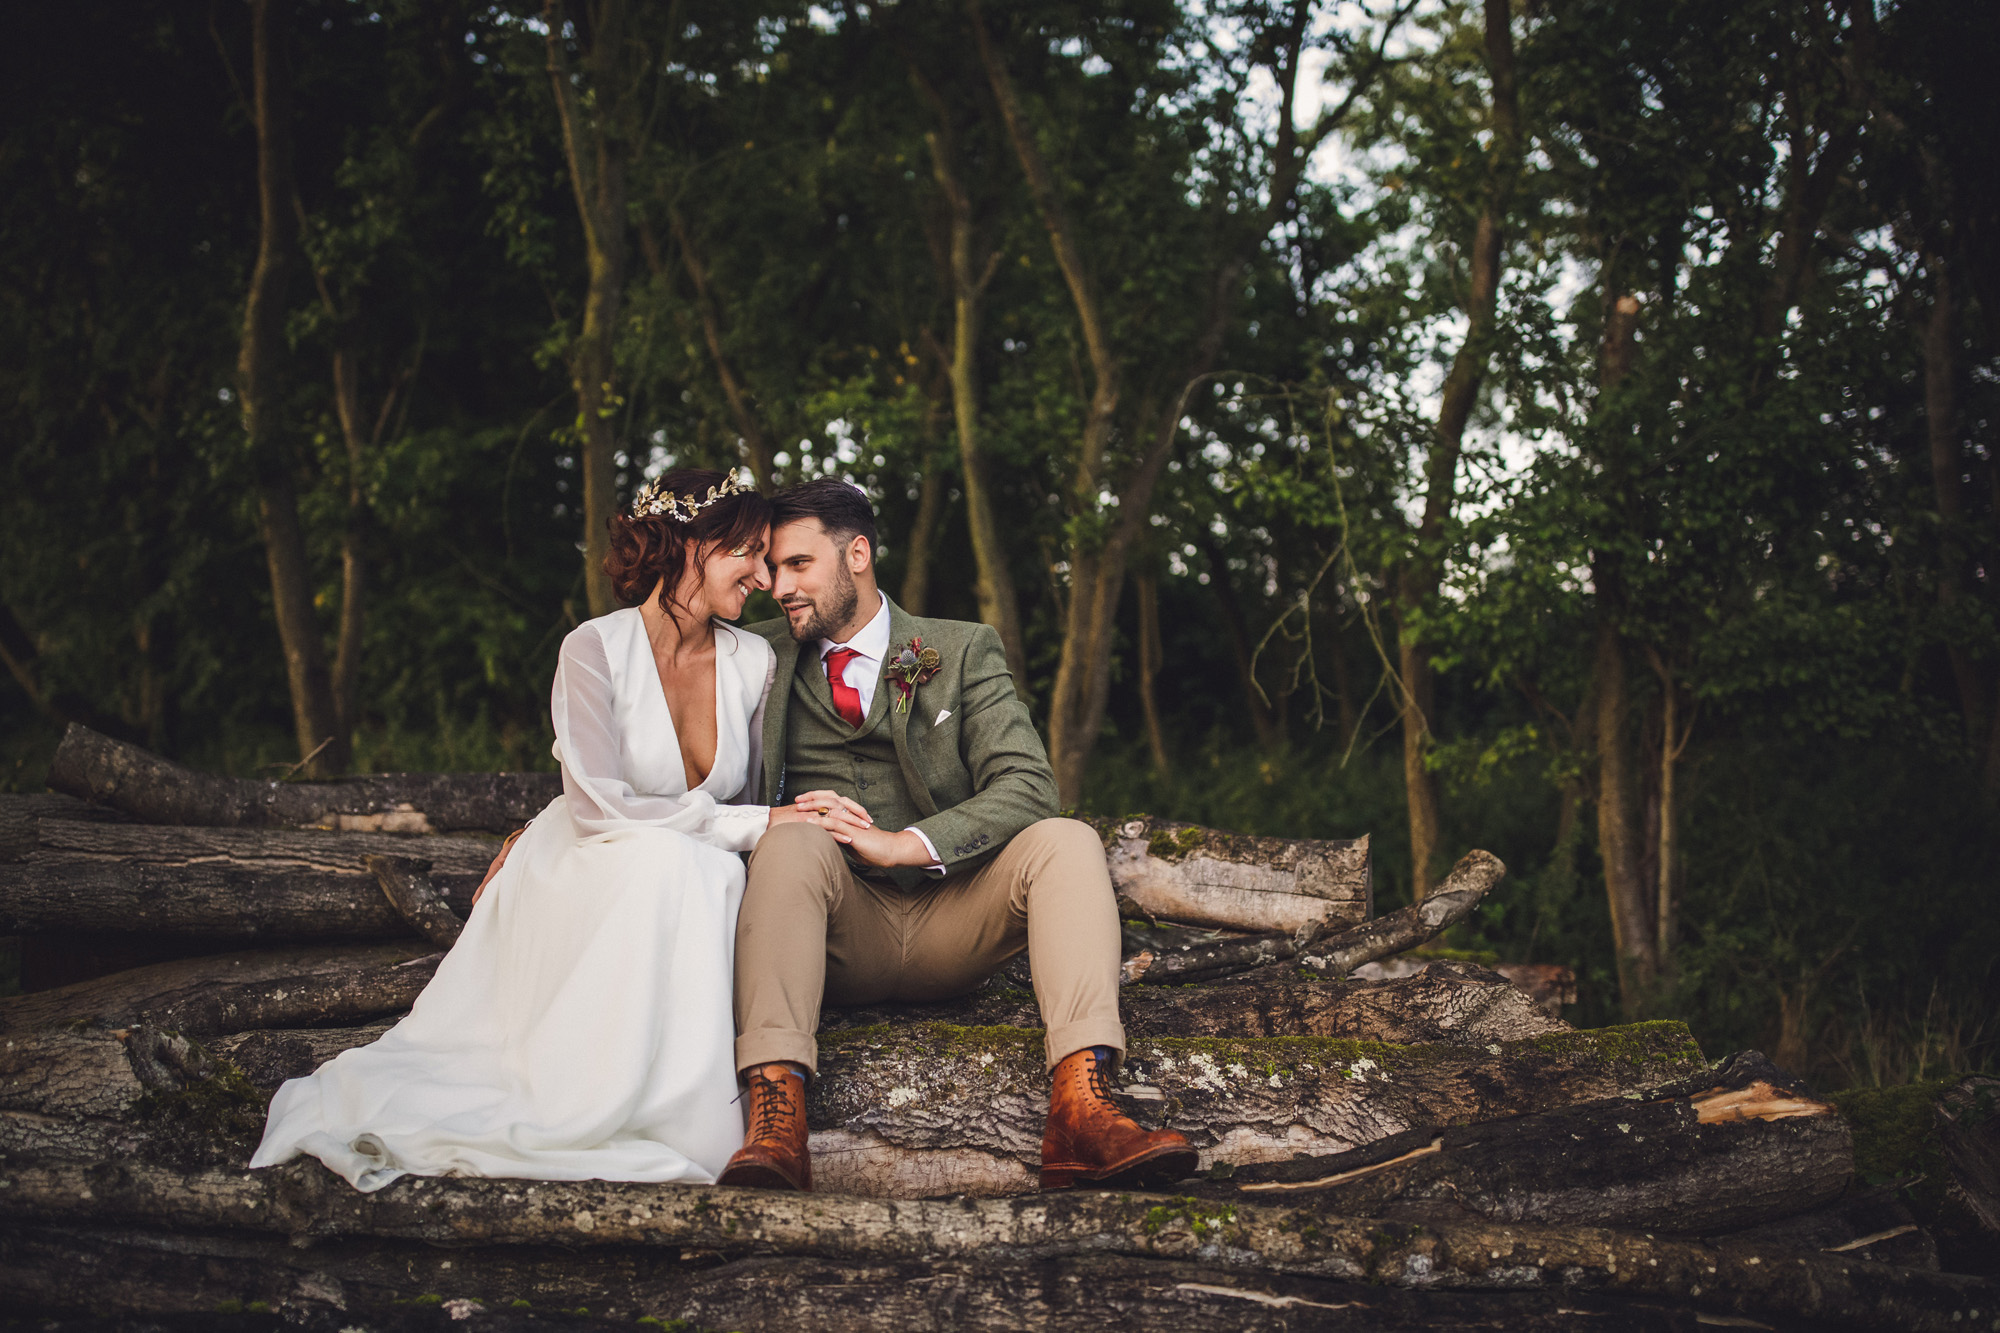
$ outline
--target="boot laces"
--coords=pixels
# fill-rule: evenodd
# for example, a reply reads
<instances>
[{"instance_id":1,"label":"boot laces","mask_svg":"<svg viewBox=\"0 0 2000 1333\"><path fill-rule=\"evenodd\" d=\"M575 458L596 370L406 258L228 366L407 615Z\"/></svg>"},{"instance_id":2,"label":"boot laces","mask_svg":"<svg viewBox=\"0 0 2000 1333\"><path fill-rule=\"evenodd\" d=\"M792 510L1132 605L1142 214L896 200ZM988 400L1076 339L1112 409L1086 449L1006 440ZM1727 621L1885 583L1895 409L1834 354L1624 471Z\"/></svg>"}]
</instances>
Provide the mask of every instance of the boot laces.
<instances>
[{"instance_id":1,"label":"boot laces","mask_svg":"<svg viewBox=\"0 0 2000 1333\"><path fill-rule=\"evenodd\" d=\"M1094 1054L1088 1059L1087 1090L1088 1095L1117 1110L1103 1066Z\"/></svg>"},{"instance_id":2,"label":"boot laces","mask_svg":"<svg viewBox=\"0 0 2000 1333\"><path fill-rule=\"evenodd\" d=\"M782 1079L755 1072L747 1079L748 1089L752 1094L753 1119L751 1134L753 1138L787 1137L795 1130L797 1112L782 1087Z\"/></svg>"}]
</instances>

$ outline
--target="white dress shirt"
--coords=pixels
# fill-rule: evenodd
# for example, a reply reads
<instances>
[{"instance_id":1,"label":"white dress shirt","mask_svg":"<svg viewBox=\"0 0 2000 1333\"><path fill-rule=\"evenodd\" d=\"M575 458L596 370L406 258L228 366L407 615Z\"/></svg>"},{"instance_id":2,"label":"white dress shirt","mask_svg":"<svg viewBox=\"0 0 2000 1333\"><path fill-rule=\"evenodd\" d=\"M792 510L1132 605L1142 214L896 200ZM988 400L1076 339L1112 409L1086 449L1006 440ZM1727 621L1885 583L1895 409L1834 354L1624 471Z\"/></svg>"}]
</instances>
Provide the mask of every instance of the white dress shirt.
<instances>
[{"instance_id":1,"label":"white dress shirt","mask_svg":"<svg viewBox=\"0 0 2000 1333\"><path fill-rule=\"evenodd\" d=\"M823 638L818 641L822 669L829 653L842 648L854 651L858 655L848 660L842 676L843 683L856 691L864 718L869 714L881 677L883 664L890 646L890 618L888 600L880 595L877 613L844 644ZM931 857L931 863L926 869L935 874L943 874L944 867L934 845L921 829L912 826L905 831L915 832Z\"/></svg>"},{"instance_id":2,"label":"white dress shirt","mask_svg":"<svg viewBox=\"0 0 2000 1333\"><path fill-rule=\"evenodd\" d=\"M843 682L860 695L860 708L864 719L870 711L890 642L890 618L887 598L879 598L878 612L844 644L825 638L819 639L819 653L823 669L828 654L841 647L852 650L859 655L849 660L843 675Z\"/></svg>"}]
</instances>

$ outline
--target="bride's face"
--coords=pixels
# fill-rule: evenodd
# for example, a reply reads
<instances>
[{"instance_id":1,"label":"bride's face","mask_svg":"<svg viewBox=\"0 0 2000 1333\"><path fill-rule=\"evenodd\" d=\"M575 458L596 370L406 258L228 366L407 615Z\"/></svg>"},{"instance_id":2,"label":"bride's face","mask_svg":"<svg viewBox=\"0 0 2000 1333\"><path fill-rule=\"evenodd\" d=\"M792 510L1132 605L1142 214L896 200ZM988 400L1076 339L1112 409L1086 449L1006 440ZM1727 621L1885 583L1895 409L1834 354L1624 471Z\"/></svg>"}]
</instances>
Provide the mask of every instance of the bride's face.
<instances>
[{"instance_id":1,"label":"bride's face","mask_svg":"<svg viewBox=\"0 0 2000 1333\"><path fill-rule=\"evenodd\" d=\"M767 529L740 547L724 548L719 545L709 548L707 561L701 572L700 600L707 602L708 614L735 621L741 614L751 592L771 587L765 555L770 537Z\"/></svg>"}]
</instances>

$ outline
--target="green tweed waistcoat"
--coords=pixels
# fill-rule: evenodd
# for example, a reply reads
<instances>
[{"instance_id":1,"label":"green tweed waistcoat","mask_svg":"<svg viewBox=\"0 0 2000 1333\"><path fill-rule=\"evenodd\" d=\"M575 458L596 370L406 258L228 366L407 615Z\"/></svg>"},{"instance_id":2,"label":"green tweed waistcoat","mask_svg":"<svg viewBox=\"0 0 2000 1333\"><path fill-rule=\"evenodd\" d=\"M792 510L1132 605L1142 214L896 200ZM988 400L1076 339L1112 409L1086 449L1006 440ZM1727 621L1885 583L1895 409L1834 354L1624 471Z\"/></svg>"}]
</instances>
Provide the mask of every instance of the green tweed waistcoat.
<instances>
[{"instance_id":1,"label":"green tweed waistcoat","mask_svg":"<svg viewBox=\"0 0 2000 1333\"><path fill-rule=\"evenodd\" d=\"M989 858L1025 827L1056 814L1056 786L1044 747L1014 686L997 633L984 624L911 617L884 595L890 610L890 656L917 638L941 655L935 676L914 688L904 706L900 684L884 669L862 727L850 728L836 711L815 644L799 645L782 618L746 627L769 640L777 656L773 696L765 711L763 785L766 804L779 804L806 790L829 789L863 804L880 828L919 828L935 848L946 871ZM907 885L912 877L899 873L894 878Z\"/></svg>"},{"instance_id":2,"label":"green tweed waistcoat","mask_svg":"<svg viewBox=\"0 0 2000 1333\"><path fill-rule=\"evenodd\" d=\"M823 664L816 655L817 645L809 645L798 654L791 685L784 757L786 796L819 789L840 791L865 805L879 827L895 830L913 826L929 812L917 806L895 749L889 715L894 707L895 689L886 682L878 686L862 728L855 729L836 714Z\"/></svg>"}]
</instances>

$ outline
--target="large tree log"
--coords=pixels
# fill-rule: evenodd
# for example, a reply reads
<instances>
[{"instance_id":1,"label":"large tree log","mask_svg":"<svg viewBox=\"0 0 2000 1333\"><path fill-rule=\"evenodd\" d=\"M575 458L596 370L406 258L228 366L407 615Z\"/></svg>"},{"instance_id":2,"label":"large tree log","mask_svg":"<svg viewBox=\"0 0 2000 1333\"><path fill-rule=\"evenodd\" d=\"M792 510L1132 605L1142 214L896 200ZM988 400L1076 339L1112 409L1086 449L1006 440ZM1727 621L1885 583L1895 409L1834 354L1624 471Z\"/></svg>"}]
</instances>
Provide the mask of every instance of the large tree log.
<instances>
[{"instance_id":1,"label":"large tree log","mask_svg":"<svg viewBox=\"0 0 2000 1333\"><path fill-rule=\"evenodd\" d=\"M1290 976L1173 987L1130 986L1120 993L1120 1009L1128 1035L1136 1037L1335 1037L1403 1044L1510 1041L1571 1030L1568 1024L1548 1016L1533 999L1495 972L1469 964L1445 962L1405 979L1383 982L1341 981ZM978 1027L1036 1027L1041 1021L1031 992L997 984L953 1000L919 1005L885 1005L823 1012L821 1033L879 1024L929 1022Z\"/></svg>"},{"instance_id":2,"label":"large tree log","mask_svg":"<svg viewBox=\"0 0 2000 1333\"><path fill-rule=\"evenodd\" d=\"M1587 1033L1564 1033L1486 1046L1409 1046L1325 1038L1133 1040L1115 1091L1135 1113L1167 1121L1190 1136L1207 1167L1286 1159L1299 1152L1338 1152L1413 1128L1520 1114L1639 1092L1702 1068L1684 1025L1665 1023ZM1047 1089L1039 1030L918 1024L837 1032L824 1038L808 1108L817 1178L830 1191L891 1197L1022 1192L1035 1189ZM100 1031L23 1034L52 1048L86 1042L64 1057L78 1069L51 1095L46 1071L9 1082L0 1110L116 1119L125 1114L146 1077L118 1064L111 1034ZM258 1043L240 1039L223 1049L256 1067L254 1081L231 1063L175 1088L191 1099L259 1111L272 1086L374 1033L348 1029L308 1042L289 1032ZM42 1072L60 1063L43 1052L27 1067Z\"/></svg>"},{"instance_id":3,"label":"large tree log","mask_svg":"<svg viewBox=\"0 0 2000 1333\"><path fill-rule=\"evenodd\" d=\"M1524 1330L1528 1333L1699 1333L1692 1309L1579 1291L1424 1291L1273 1274L1239 1274L1202 1264L1114 1255L873 1263L765 1255L729 1260L691 1250L678 1260L631 1247L576 1251L545 1247L441 1248L375 1241L326 1242L299 1249L280 1237L63 1228L0 1229L0 1303L24 1315L143 1316L110 1326L93 1322L86 1333L161 1333L158 1317L181 1313L216 1320L215 1309L257 1303L283 1313L283 1327L303 1333L336 1333L359 1326L377 1333L521 1333L623 1327L646 1317L676 1328L825 1333L1038 1329L1048 1333L1100 1333L1109 1328L1159 1328L1181 1333L1240 1333L1246 1327L1459 1333Z\"/></svg>"},{"instance_id":4,"label":"large tree log","mask_svg":"<svg viewBox=\"0 0 2000 1333\"><path fill-rule=\"evenodd\" d=\"M1944 1185L1944 1203L1952 1226L1948 1240L1954 1261L1965 1271L2000 1277L2000 1078L1978 1074L1961 1080L1940 1096L1933 1113L1948 1179Z\"/></svg>"},{"instance_id":5,"label":"large tree log","mask_svg":"<svg viewBox=\"0 0 2000 1333\"><path fill-rule=\"evenodd\" d=\"M360 1194L310 1159L269 1170L177 1169L136 1162L88 1164L31 1160L0 1166L0 1225L145 1227L155 1231L269 1234L295 1238L380 1237L462 1247L509 1245L783 1254L861 1262L1030 1261L1088 1255L1195 1261L1235 1274L1280 1274L1424 1289L1579 1290L1682 1301L1728 1315L1838 1327L1927 1331L1963 1330L1977 1310L1991 1322L2000 1287L1980 1279L1891 1267L1834 1255L1788 1253L1584 1227L1446 1221L1417 1225L1245 1202L1220 1207L1198 1199L1081 1191L1019 1199L895 1201L702 1187L408 1178L374 1194Z\"/></svg>"},{"instance_id":6,"label":"large tree log","mask_svg":"<svg viewBox=\"0 0 2000 1333\"><path fill-rule=\"evenodd\" d=\"M51 762L48 784L57 791L116 807L154 824L224 827L312 827L414 834L473 829L502 834L527 822L561 792L559 773L386 774L323 782L295 783L226 778L191 770L150 752L72 723Z\"/></svg>"},{"instance_id":7,"label":"large tree log","mask_svg":"<svg viewBox=\"0 0 2000 1333\"><path fill-rule=\"evenodd\" d=\"M1120 979L1126 984L1175 984L1207 979L1294 960L1300 965L1329 976L1343 976L1357 966L1422 945L1469 915L1506 873L1504 864L1485 851L1475 851L1462 858L1434 892L1421 901L1373 921L1334 933L1326 926L1303 926L1294 935L1268 934L1208 943L1169 953L1140 952L1125 960Z\"/></svg>"},{"instance_id":8,"label":"large tree log","mask_svg":"<svg viewBox=\"0 0 2000 1333\"><path fill-rule=\"evenodd\" d=\"M1698 1088L1636 1103L1622 1099L1490 1122L1411 1131L1347 1153L1252 1166L1202 1190L1211 1196L1303 1199L1340 1214L1419 1220L1473 1215L1497 1221L1607 1225L1692 1235L1742 1228L1824 1205L1840 1195L1853 1175L1852 1133L1832 1105L1809 1096L1755 1052L1734 1057Z\"/></svg>"},{"instance_id":9,"label":"large tree log","mask_svg":"<svg viewBox=\"0 0 2000 1333\"><path fill-rule=\"evenodd\" d=\"M1089 819L1104 840L1113 881L1124 914L1237 930L1294 932L1307 927L1351 925L1367 920L1373 909L1372 865L1368 837L1340 841L1274 838L1228 833L1189 824L1135 816L1117 819Z\"/></svg>"},{"instance_id":10,"label":"large tree log","mask_svg":"<svg viewBox=\"0 0 2000 1333\"><path fill-rule=\"evenodd\" d=\"M1641 1091L1706 1067L1684 1024L1656 1023L1592 1032L1563 1033L1485 1047L1396 1045L1324 1038L1220 1039L1141 1039L1132 1041L1115 1090L1134 1112L1185 1132L1201 1154L1202 1169L1353 1148L1411 1128L1514 1115ZM821 1038L820 1071L807 1101L817 1179L838 1192L891 1197L1022 1192L1035 1189L1048 1086L1040 1030L913 1025L850 1030Z\"/></svg>"},{"instance_id":11,"label":"large tree log","mask_svg":"<svg viewBox=\"0 0 2000 1333\"><path fill-rule=\"evenodd\" d=\"M430 979L442 957L421 941L387 944L329 946L236 953L161 963L49 991L0 999L0 1034L64 1028L129 1028L143 1023L201 1039L254 1029L354 1024L406 1011Z\"/></svg>"},{"instance_id":12,"label":"large tree log","mask_svg":"<svg viewBox=\"0 0 2000 1333\"><path fill-rule=\"evenodd\" d=\"M0 933L33 934L52 931L120 932L221 942L392 939L412 933L406 918L387 900L368 862L373 855L401 858L405 870L430 863L429 884L458 912L469 911L471 895L496 848L486 839L434 837L417 841L393 835L163 827L42 817L32 820L32 845L16 833L3 850L12 860L0 864ZM402 854L421 849L424 861L410 861Z\"/></svg>"}]
</instances>

